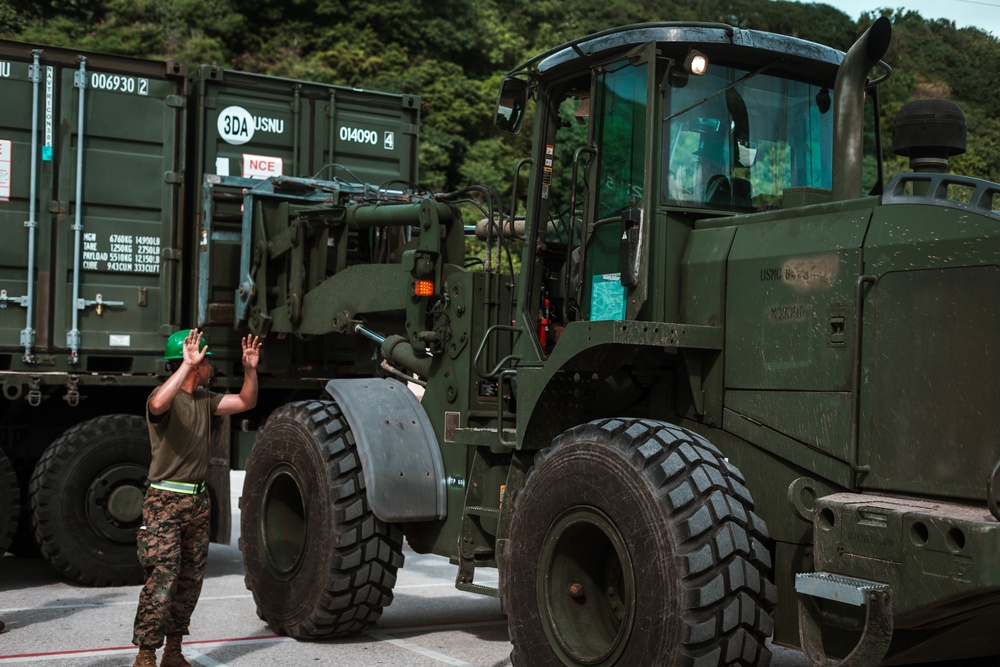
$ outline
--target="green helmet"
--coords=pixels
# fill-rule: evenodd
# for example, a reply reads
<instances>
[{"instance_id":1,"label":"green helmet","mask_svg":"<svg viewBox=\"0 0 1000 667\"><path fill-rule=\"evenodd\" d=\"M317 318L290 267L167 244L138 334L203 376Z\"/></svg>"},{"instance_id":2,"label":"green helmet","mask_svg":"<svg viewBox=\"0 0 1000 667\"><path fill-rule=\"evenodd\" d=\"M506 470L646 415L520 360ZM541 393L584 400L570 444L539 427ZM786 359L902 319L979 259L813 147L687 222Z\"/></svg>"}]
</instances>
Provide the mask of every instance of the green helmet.
<instances>
[{"instance_id":1,"label":"green helmet","mask_svg":"<svg viewBox=\"0 0 1000 667\"><path fill-rule=\"evenodd\" d=\"M184 342L191 330L186 329L177 331L170 335L166 342L164 350L164 360L181 360L184 358L183 351ZM203 349L207 347L207 341L202 335L201 344ZM210 356L213 354L210 349L206 351L206 355Z\"/></svg>"}]
</instances>

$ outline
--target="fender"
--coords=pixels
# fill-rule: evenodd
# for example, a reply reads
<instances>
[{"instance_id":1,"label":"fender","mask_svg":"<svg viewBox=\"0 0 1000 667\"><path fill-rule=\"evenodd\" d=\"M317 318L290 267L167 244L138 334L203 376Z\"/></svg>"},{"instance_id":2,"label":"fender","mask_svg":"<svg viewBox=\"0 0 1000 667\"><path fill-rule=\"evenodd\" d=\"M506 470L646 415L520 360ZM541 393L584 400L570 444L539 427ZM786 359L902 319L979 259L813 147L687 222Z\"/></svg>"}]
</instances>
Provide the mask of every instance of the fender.
<instances>
[{"instance_id":1,"label":"fender","mask_svg":"<svg viewBox=\"0 0 1000 667\"><path fill-rule=\"evenodd\" d=\"M445 473L437 438L428 418L419 401L405 385L395 379L333 379L326 384L325 390L339 405L354 435L366 485L369 504L374 514L387 523L408 522L445 519L447 515Z\"/></svg>"}]
</instances>

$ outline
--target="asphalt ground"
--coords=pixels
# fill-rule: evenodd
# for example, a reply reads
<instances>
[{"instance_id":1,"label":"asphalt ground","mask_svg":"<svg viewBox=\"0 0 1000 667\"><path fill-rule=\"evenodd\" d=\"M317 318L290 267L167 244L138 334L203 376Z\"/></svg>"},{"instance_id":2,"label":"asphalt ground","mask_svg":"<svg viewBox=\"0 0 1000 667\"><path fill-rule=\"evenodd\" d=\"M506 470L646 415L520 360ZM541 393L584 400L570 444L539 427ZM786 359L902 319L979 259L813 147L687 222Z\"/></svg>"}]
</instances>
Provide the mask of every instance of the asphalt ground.
<instances>
[{"instance_id":1,"label":"asphalt ground","mask_svg":"<svg viewBox=\"0 0 1000 667\"><path fill-rule=\"evenodd\" d=\"M498 600L455 590L456 568L443 557L417 554L404 545L405 563L398 576L394 600L373 629L351 638L313 642L297 641L277 635L258 618L250 592L245 588L241 555L237 547L239 532L238 498L242 488L243 472L232 473L234 517L232 546L211 544L206 581L182 650L191 664L197 667L247 667L279 665L294 667L302 665L424 667L501 667L510 665L507 626ZM129 667L137 651L131 644L132 625L140 587L90 588L63 582L43 559L20 559L9 555L0 558L0 617L8 626L0 635L0 667L16 664L55 667ZM775 646L772 667L808 667L802 654ZM492 581L476 573L482 583L495 585L495 574Z\"/></svg>"}]
</instances>

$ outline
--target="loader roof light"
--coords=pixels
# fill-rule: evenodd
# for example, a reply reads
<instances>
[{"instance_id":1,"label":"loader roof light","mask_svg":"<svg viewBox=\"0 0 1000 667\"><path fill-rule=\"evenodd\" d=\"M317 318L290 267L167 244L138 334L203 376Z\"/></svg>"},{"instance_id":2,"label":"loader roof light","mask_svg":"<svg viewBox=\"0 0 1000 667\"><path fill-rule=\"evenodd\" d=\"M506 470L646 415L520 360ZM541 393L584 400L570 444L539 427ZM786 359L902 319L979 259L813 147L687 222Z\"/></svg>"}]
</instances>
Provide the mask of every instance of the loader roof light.
<instances>
[{"instance_id":1,"label":"loader roof light","mask_svg":"<svg viewBox=\"0 0 1000 667\"><path fill-rule=\"evenodd\" d=\"M707 56L695 50L691 50L685 59L684 64L684 69L691 74L696 76L700 76L706 73L708 66L708 60Z\"/></svg>"},{"instance_id":2,"label":"loader roof light","mask_svg":"<svg viewBox=\"0 0 1000 667\"><path fill-rule=\"evenodd\" d=\"M434 292L434 281L419 279L414 284L414 295L420 297L426 297L433 296Z\"/></svg>"}]
</instances>

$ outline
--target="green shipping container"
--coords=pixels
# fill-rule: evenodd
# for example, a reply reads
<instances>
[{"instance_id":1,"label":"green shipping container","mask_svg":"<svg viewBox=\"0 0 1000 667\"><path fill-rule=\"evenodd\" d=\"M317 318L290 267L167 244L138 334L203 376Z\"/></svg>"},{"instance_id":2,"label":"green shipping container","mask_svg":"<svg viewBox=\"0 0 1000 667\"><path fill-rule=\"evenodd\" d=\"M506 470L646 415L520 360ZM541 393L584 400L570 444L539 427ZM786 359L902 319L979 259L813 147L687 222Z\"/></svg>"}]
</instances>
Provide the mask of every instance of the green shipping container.
<instances>
[{"instance_id":1,"label":"green shipping container","mask_svg":"<svg viewBox=\"0 0 1000 667\"><path fill-rule=\"evenodd\" d=\"M283 174L399 188L417 180L419 98L264 76L200 65L189 73L185 64L128 58L0 40L0 218L10 232L0 252L0 370L143 374L163 370L158 358L166 335L179 328L196 325L205 328L217 354L238 361L239 333L233 330L234 293L238 284L241 193L216 190L208 209L203 199L205 177L213 174L260 179ZM297 359L319 353L314 346L284 345L279 371L294 368Z\"/></svg>"},{"instance_id":2,"label":"green shipping container","mask_svg":"<svg viewBox=\"0 0 1000 667\"><path fill-rule=\"evenodd\" d=\"M9 234L0 249L0 288L5 298L0 315L0 368L129 372L137 369L132 357L162 350L161 324L170 322L173 298L168 272L161 271L160 250L169 247L183 208L181 181L184 170L184 153L186 69L183 65L0 42L0 98L3 102L0 124L0 171L6 172L0 191L0 220Z\"/></svg>"}]
</instances>

